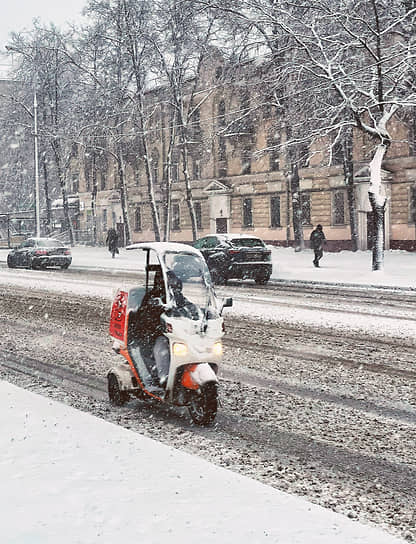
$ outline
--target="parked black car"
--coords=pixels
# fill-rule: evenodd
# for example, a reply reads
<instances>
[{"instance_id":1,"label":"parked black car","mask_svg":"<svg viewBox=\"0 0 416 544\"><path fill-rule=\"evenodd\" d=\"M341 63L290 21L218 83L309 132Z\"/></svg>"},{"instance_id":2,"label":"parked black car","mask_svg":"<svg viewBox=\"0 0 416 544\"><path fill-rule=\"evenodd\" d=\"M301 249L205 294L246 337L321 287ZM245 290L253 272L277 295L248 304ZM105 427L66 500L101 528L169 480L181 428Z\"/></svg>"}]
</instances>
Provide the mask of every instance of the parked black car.
<instances>
[{"instance_id":1,"label":"parked black car","mask_svg":"<svg viewBox=\"0 0 416 544\"><path fill-rule=\"evenodd\" d=\"M228 279L254 279L257 284L266 284L269 280L272 273L271 251L267 249L263 241L259 238L247 235L225 234L216 234L207 236L198 240L194 243L194 247L200 250L206 260L214 282L220 284L225 284Z\"/></svg>"},{"instance_id":2,"label":"parked black car","mask_svg":"<svg viewBox=\"0 0 416 544\"><path fill-rule=\"evenodd\" d=\"M58 240L50 238L29 238L8 254L7 263L9 268L22 267L24 268L35 269L51 267L58 267L65 269L69 267L72 261L71 250Z\"/></svg>"}]
</instances>

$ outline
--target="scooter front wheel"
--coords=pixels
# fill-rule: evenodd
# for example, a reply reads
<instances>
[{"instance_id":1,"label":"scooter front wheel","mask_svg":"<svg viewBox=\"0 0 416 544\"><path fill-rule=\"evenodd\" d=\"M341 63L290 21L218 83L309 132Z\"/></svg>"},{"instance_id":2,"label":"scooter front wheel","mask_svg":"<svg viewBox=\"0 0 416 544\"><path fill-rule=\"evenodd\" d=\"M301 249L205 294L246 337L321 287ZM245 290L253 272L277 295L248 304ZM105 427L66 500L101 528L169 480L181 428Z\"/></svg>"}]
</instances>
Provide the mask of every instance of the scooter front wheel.
<instances>
[{"instance_id":1,"label":"scooter front wheel","mask_svg":"<svg viewBox=\"0 0 416 544\"><path fill-rule=\"evenodd\" d=\"M218 390L217 383L213 382L203 385L200 390L194 392L190 401L190 404L188 408L192 419L195 424L203 426L208 425L214 421L217 412L218 404Z\"/></svg>"},{"instance_id":2,"label":"scooter front wheel","mask_svg":"<svg viewBox=\"0 0 416 544\"><path fill-rule=\"evenodd\" d=\"M113 406L117 406L119 407L124 405L129 399L129 394L125 391L121 390L119 384L118 380L115 374L108 374L108 393L110 402Z\"/></svg>"}]
</instances>

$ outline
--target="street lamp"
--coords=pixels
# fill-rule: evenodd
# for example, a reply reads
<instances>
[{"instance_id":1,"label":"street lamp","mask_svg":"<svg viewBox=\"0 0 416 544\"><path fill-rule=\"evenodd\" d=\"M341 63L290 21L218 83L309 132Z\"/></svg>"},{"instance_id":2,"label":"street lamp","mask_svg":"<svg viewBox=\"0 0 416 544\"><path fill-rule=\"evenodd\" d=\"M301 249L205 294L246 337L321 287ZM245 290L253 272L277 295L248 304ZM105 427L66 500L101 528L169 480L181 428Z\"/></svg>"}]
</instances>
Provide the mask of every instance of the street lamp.
<instances>
[{"instance_id":1,"label":"street lamp","mask_svg":"<svg viewBox=\"0 0 416 544\"><path fill-rule=\"evenodd\" d=\"M35 211L36 233L36 237L40 237L40 201L39 178L39 167L38 144L38 117L37 112L38 106L37 102L36 85L36 74L33 81L33 110L34 132L34 160L35 182ZM23 54L21 51L11 46L5 46L6 50Z\"/></svg>"}]
</instances>

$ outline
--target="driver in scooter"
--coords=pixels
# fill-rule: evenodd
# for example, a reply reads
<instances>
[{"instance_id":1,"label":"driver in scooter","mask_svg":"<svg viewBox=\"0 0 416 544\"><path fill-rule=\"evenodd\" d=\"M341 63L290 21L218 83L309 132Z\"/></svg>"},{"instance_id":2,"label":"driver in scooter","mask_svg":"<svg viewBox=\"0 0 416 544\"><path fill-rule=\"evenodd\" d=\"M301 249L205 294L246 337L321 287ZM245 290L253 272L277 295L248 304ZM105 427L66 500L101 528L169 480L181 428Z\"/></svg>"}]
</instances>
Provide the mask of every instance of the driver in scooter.
<instances>
[{"instance_id":1,"label":"driver in scooter","mask_svg":"<svg viewBox=\"0 0 416 544\"><path fill-rule=\"evenodd\" d=\"M162 303L165 299L165 289L161 270L157 270L155 274L153 287L143 298L140 306L136 311L131 313L129 319L129 325L131 329L131 338L135 338L139 341L142 358L146 362L153 358L153 348L156 340L162 333L160 317L163 312L163 308Z\"/></svg>"},{"instance_id":2,"label":"driver in scooter","mask_svg":"<svg viewBox=\"0 0 416 544\"><path fill-rule=\"evenodd\" d=\"M183 294L182 290L183 286L182 280L171 270L167 271L168 284L172 292L176 308L181 316L190 318L195 320L199 318L199 314L197 306L186 298Z\"/></svg>"},{"instance_id":3,"label":"driver in scooter","mask_svg":"<svg viewBox=\"0 0 416 544\"><path fill-rule=\"evenodd\" d=\"M168 270L167 275L168 285L173 297L175 305L174 312L175 310L181 315L193 319L198 319L199 314L196 305L191 302L183 295L182 291L183 285L182 281L172 270ZM168 338L162 334L161 334L156 337L153 349L153 355L158 373L159 382L162 387L166 386L170 364L170 348Z\"/></svg>"}]
</instances>

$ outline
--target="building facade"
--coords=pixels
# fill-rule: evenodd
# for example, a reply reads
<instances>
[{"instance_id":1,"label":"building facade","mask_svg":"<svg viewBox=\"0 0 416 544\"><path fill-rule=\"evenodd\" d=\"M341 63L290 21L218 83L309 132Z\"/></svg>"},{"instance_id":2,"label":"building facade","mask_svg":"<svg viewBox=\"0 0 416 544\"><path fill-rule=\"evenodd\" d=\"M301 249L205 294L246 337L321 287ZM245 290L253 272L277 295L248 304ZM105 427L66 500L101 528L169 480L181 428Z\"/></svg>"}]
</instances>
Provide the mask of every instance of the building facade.
<instances>
[{"instance_id":1,"label":"building facade","mask_svg":"<svg viewBox=\"0 0 416 544\"><path fill-rule=\"evenodd\" d=\"M214 232L246 233L259 236L271 244L289 246L294 244L292 196L284 147L285 132L279 125L278 111L271 105L256 106L259 101L248 85L236 80L223 86L221 78L222 64L219 60L206 68L200 81L199 106L193 114L188 127L189 143L188 171L192 180L192 191L199 237ZM304 240L308 240L311 231L318 222L323 225L330 250L352 249L347 187L340 153L333 153L331 165L323 145L321 150L316 147L305 151L309 161L299 164L299 188ZM387 199L385 219L385 248L416 250L416 134L414 117L409 123L394 121L391 131L393 140L383 165L383 189ZM77 180L80 202L80 229L87 232L92 228L92 189L95 178L97 187L96 206L98 240L103 243L108 228L115 226L123 237L124 229L117 170L111 158L102 156L95 170L88 166L88 159L81 157L74 176ZM128 195L128 211L132 242L154 240L146 174L141 150L132 145L126 154L125 166ZM148 139L155 192L162 232L166 197L166 152L169 141L169 112L165 110L165 100L158 100L160 89L148 94L153 113L149 119ZM357 133L353 137L354 191L359 250L366 250L371 246L372 212L368 197L369 174L372 146L361 134ZM173 152L170 168L172 180L170 226L170 241L192 241L191 220L186 200L183 168L179 145Z\"/></svg>"}]
</instances>

